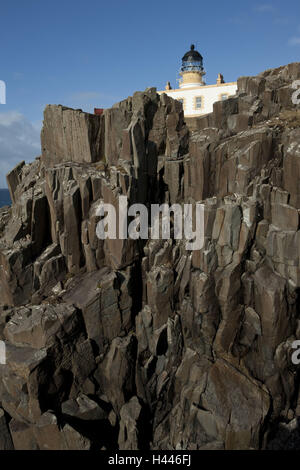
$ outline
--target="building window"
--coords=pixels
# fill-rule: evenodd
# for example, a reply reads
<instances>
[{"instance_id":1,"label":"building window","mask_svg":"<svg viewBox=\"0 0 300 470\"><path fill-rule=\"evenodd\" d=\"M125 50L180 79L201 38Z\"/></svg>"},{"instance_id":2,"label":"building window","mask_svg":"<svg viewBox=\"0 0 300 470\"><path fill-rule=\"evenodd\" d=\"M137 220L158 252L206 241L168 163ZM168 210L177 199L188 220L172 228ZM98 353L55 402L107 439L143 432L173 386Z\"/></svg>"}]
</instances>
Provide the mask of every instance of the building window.
<instances>
[{"instance_id":1,"label":"building window","mask_svg":"<svg viewBox=\"0 0 300 470\"><path fill-rule=\"evenodd\" d=\"M203 98L202 96L198 96L196 97L195 98L195 109L198 110L203 108Z\"/></svg>"}]
</instances>

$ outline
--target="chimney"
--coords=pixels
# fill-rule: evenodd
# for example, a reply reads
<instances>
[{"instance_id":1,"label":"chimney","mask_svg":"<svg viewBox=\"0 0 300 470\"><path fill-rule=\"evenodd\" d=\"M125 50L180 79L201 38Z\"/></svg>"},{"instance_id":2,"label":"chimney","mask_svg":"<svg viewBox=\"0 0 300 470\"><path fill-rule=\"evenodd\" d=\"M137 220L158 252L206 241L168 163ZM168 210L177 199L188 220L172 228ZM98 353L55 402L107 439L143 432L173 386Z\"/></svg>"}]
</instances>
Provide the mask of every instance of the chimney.
<instances>
[{"instance_id":1,"label":"chimney","mask_svg":"<svg viewBox=\"0 0 300 470\"><path fill-rule=\"evenodd\" d=\"M224 79L223 75L219 73L217 79L217 85L221 85L221 84L225 83L224 80Z\"/></svg>"}]
</instances>

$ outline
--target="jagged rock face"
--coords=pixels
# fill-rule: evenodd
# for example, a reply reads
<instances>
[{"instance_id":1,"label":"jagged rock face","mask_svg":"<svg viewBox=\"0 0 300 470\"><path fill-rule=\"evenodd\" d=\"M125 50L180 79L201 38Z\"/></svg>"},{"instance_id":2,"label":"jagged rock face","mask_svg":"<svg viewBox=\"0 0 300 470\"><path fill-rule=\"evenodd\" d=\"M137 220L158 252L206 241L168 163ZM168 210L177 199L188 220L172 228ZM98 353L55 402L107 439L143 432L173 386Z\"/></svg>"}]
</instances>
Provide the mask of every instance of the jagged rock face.
<instances>
[{"instance_id":1,"label":"jagged rock face","mask_svg":"<svg viewBox=\"0 0 300 470\"><path fill-rule=\"evenodd\" d=\"M298 446L299 372L291 360L293 341L299 339L300 238L299 223L300 198L299 183L300 111L292 102L292 82L300 78L300 63L239 79L237 96L215 104L213 113L198 119L191 132L187 128L180 103L151 89L141 92L96 116L58 106L46 106L42 136L42 155L31 164L20 163L7 177L13 205L0 211L0 339L6 342L7 364L0 366L0 449L33 449L246 449L285 448L289 435ZM167 240L99 240L96 234L99 201L113 204L118 212L118 198L126 195L129 203L195 203L201 200L205 206L205 242L202 250L188 251L182 241L171 238Z\"/></svg>"}]
</instances>

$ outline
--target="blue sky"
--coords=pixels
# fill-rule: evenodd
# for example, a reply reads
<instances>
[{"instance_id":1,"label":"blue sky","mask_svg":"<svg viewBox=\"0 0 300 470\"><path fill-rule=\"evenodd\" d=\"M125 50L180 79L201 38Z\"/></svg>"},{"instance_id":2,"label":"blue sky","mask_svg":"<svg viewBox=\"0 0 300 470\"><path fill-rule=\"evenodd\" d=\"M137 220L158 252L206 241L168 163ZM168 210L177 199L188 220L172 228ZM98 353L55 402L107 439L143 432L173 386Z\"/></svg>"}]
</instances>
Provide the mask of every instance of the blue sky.
<instances>
[{"instance_id":1,"label":"blue sky","mask_svg":"<svg viewBox=\"0 0 300 470\"><path fill-rule=\"evenodd\" d=\"M254 75L268 68L275 67L300 60L300 0L273 0L269 2L213 1L209 2L168 0L146 2L142 0L11 0L0 4L1 21L0 38L1 48L0 79L6 82L7 89L6 104L0 104L0 187L5 187L5 175L20 159L30 160L39 154L39 134L42 123L44 106L49 103L61 104L90 111L95 107L107 107L139 90L152 86L162 89L168 79L175 87L181 58L193 42L203 56L207 83L215 83L218 72L222 72L226 81L233 81L242 75Z\"/></svg>"}]
</instances>

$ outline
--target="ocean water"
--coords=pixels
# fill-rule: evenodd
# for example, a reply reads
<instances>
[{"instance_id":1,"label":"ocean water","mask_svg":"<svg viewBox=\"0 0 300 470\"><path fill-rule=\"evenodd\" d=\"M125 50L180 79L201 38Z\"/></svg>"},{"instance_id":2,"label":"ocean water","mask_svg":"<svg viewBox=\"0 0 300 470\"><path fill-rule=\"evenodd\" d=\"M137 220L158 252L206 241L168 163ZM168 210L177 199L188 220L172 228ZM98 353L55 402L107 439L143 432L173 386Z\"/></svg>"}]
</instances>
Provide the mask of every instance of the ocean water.
<instances>
[{"instance_id":1,"label":"ocean water","mask_svg":"<svg viewBox=\"0 0 300 470\"><path fill-rule=\"evenodd\" d=\"M11 201L10 196L8 189L0 189L0 208L6 205L11 205Z\"/></svg>"}]
</instances>

